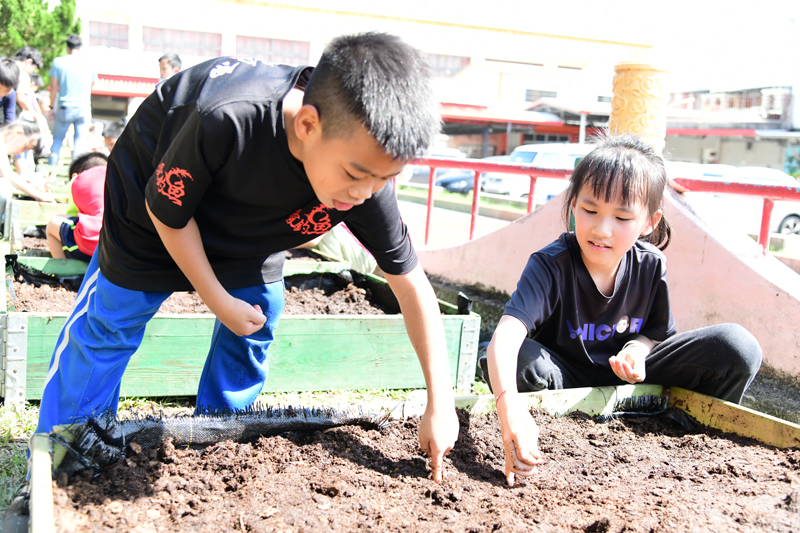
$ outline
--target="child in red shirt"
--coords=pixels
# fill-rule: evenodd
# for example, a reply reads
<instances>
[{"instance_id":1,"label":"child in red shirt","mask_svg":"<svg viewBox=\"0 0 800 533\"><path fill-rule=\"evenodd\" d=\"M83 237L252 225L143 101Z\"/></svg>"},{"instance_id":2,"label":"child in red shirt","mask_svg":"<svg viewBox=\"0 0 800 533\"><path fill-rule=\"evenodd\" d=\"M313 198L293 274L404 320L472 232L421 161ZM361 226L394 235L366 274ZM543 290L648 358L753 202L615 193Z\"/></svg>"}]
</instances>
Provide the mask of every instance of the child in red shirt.
<instances>
[{"instance_id":1,"label":"child in red shirt","mask_svg":"<svg viewBox=\"0 0 800 533\"><path fill-rule=\"evenodd\" d=\"M56 215L47 223L46 232L50 253L53 258L68 258L81 260L88 263L97 246L103 217L105 177L108 158L103 153L89 152L76 158L70 166L70 174L72 181L70 185L71 197L76 209L76 216Z\"/></svg>"}]
</instances>

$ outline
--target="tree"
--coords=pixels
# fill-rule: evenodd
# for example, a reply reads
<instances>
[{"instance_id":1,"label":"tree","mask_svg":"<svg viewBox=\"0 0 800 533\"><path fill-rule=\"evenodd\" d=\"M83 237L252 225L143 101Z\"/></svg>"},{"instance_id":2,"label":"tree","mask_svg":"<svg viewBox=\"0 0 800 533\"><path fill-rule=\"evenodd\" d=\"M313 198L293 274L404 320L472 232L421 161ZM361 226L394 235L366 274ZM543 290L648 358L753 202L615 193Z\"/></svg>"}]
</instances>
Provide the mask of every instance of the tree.
<instances>
[{"instance_id":1,"label":"tree","mask_svg":"<svg viewBox=\"0 0 800 533\"><path fill-rule=\"evenodd\" d=\"M51 11L46 0L0 0L0 28L6 28L7 32L0 32L0 54L11 57L17 49L27 45L36 48L43 54L44 66L39 70L46 84L49 80L47 74L54 58L65 54L67 36L72 33L80 33L80 20L76 18L76 0L63 0Z\"/></svg>"}]
</instances>

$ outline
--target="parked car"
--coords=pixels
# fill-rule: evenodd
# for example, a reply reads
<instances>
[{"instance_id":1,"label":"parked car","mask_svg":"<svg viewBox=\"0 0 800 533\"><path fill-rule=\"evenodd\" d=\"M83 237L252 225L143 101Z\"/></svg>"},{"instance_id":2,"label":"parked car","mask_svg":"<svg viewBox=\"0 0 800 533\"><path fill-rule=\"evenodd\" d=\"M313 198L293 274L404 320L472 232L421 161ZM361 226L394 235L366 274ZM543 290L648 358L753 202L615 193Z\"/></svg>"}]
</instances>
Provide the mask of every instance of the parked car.
<instances>
[{"instance_id":1,"label":"parked car","mask_svg":"<svg viewBox=\"0 0 800 533\"><path fill-rule=\"evenodd\" d=\"M466 154L455 148L434 148L425 155L429 157L446 158L457 158L459 159L466 158ZM412 174L409 181L413 183L418 183L427 184L429 181L430 167L423 165L409 165L412 169ZM436 179L451 169L444 168L437 168L435 175Z\"/></svg>"},{"instance_id":2,"label":"parked car","mask_svg":"<svg viewBox=\"0 0 800 533\"><path fill-rule=\"evenodd\" d=\"M443 187L447 191L456 193L467 194L473 190L475 171L464 169L446 169L446 171L437 178L436 185ZM483 161L492 162L509 162L510 156L490 156L482 159ZM481 178L481 185L486 177L495 173L482 173Z\"/></svg>"},{"instance_id":3,"label":"parked car","mask_svg":"<svg viewBox=\"0 0 800 533\"><path fill-rule=\"evenodd\" d=\"M540 144L522 145L513 150L509 157L509 162L526 164L546 169L569 170L573 169L578 160L590 152L595 146L590 144L558 143L546 143ZM484 179L483 190L489 193L509 195L513 197L524 197L528 195L530 188L530 177L526 175L516 174L489 175ZM540 205L562 192L568 185L568 180L553 178L537 178L534 194L534 205Z\"/></svg>"},{"instance_id":4,"label":"parked car","mask_svg":"<svg viewBox=\"0 0 800 533\"><path fill-rule=\"evenodd\" d=\"M763 198L759 196L747 196L735 194L699 193L686 192L686 196L692 209L710 226L719 225L756 236L760 230L763 205ZM699 165L691 166L669 163L668 170L671 178L682 177L744 184L782 186L800 189L800 183L793 177L779 170L763 167L738 167L726 165ZM777 201L774 205L769 227L771 233L800 234L800 201Z\"/></svg>"}]
</instances>

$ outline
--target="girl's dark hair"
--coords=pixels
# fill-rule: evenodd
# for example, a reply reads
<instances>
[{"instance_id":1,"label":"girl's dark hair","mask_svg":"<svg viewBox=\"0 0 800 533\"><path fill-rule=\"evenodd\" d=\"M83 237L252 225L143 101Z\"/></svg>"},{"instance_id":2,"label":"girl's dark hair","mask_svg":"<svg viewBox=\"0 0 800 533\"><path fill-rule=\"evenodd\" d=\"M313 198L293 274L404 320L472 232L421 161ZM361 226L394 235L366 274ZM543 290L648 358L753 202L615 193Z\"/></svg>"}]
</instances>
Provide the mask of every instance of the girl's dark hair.
<instances>
[{"instance_id":1,"label":"girl's dark hair","mask_svg":"<svg viewBox=\"0 0 800 533\"><path fill-rule=\"evenodd\" d=\"M597 137L593 142L597 147L580 160L572 174L564 203L563 214L568 227L573 203L584 186L589 187L595 197L610 202L621 187L622 203L626 205L639 202L646 206L650 217L654 216L661 207L664 190L667 184L667 174L663 159L651 146L636 136L628 134L614 135L607 132ZM640 236L640 239L653 244L663 251L668 245L671 238L671 228L663 213L661 220L649 235Z\"/></svg>"}]
</instances>

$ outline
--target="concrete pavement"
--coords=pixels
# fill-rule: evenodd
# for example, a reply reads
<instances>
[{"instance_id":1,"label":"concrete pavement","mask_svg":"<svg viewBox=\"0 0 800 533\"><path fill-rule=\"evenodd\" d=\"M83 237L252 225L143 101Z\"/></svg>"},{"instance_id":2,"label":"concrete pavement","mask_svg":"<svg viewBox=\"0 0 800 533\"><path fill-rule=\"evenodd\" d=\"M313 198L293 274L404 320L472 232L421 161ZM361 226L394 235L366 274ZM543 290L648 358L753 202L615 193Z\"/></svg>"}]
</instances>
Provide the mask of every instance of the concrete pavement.
<instances>
[{"instance_id":1,"label":"concrete pavement","mask_svg":"<svg viewBox=\"0 0 800 533\"><path fill-rule=\"evenodd\" d=\"M432 217L428 246L425 245L426 205L399 200L398 204L404 221L408 227L414 247L419 250L454 246L468 242L470 227L470 214L434 207ZM505 220L479 216L476 222L475 230L473 238L477 238L507 226L509 222Z\"/></svg>"}]
</instances>

